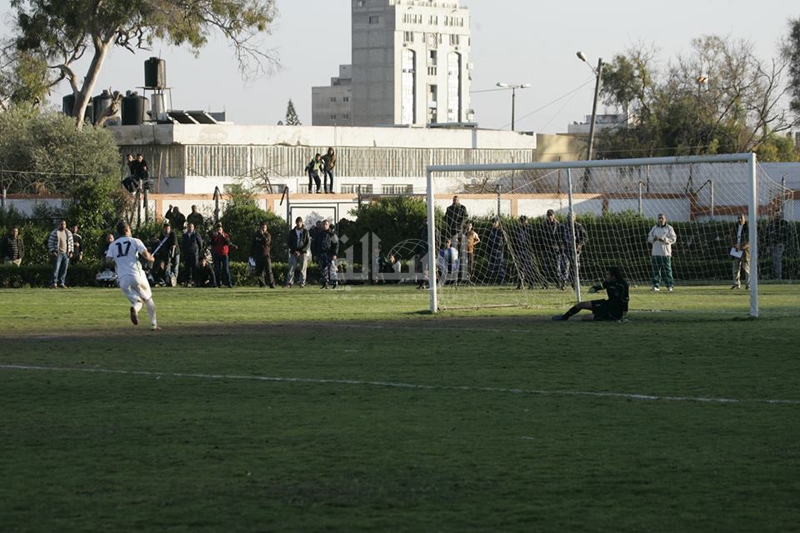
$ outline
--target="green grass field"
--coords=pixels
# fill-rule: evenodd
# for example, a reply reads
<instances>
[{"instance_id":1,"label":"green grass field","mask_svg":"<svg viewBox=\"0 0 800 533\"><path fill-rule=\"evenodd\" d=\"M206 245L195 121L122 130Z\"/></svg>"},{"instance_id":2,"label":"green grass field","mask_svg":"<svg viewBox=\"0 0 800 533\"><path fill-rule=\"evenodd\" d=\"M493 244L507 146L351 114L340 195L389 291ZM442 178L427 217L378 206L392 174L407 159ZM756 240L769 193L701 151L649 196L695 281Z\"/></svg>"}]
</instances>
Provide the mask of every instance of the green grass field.
<instances>
[{"instance_id":1,"label":"green grass field","mask_svg":"<svg viewBox=\"0 0 800 533\"><path fill-rule=\"evenodd\" d=\"M631 317L627 323L551 322L552 306L427 314L427 292L404 286L354 287L339 291L235 289L231 290L155 289L161 333L129 322L127 302L118 289L0 290L0 532L125 531L715 531L780 532L797 530L800 517L800 285L764 286L761 319L748 319L748 295L722 287L688 287L667 295L634 288Z\"/></svg>"}]
</instances>

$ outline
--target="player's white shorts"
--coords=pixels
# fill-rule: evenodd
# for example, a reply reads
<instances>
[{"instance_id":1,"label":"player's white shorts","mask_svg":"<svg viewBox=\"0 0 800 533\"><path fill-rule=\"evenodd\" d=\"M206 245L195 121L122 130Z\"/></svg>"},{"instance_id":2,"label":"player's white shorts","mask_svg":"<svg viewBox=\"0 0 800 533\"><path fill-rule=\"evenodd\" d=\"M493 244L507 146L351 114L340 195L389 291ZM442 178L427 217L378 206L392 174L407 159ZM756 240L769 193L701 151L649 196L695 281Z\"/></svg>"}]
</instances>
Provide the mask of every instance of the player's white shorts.
<instances>
[{"instance_id":1,"label":"player's white shorts","mask_svg":"<svg viewBox=\"0 0 800 533\"><path fill-rule=\"evenodd\" d=\"M150 286L144 274L140 275L120 277L119 281L119 285L122 291L132 304L135 304L140 301L145 302L153 297Z\"/></svg>"}]
</instances>

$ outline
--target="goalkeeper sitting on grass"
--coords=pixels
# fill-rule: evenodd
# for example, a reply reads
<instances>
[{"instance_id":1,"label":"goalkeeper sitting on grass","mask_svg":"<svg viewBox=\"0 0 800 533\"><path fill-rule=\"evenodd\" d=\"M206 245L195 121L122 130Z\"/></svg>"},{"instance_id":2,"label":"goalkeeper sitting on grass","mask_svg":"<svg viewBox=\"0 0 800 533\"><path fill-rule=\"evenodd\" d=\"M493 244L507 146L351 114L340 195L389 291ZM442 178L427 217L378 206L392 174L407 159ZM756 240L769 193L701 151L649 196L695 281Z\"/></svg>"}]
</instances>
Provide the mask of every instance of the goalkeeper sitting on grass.
<instances>
[{"instance_id":1,"label":"goalkeeper sitting on grass","mask_svg":"<svg viewBox=\"0 0 800 533\"><path fill-rule=\"evenodd\" d=\"M591 287L588 292L593 293L606 289L609 299L579 302L562 315L553 316L553 321L565 321L582 310L591 310L593 315L592 319L598 321L621 321L626 317L629 303L629 286L620 267L609 267L605 275L605 279L602 284Z\"/></svg>"}]
</instances>

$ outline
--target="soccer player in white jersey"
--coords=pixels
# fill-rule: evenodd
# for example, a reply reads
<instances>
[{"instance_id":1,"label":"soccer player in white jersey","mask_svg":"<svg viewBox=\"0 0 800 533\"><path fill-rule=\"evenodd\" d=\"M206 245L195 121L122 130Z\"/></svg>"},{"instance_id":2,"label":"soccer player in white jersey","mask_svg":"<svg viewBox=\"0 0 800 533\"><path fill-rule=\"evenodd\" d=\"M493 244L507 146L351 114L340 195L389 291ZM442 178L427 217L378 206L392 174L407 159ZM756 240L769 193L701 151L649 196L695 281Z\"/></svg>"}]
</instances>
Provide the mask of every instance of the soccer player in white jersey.
<instances>
[{"instance_id":1,"label":"soccer player in white jersey","mask_svg":"<svg viewBox=\"0 0 800 533\"><path fill-rule=\"evenodd\" d=\"M151 330L156 331L161 330L157 324L155 306L149 284L139 262L139 256L150 262L154 262L154 257L145 247L141 240L131 237L131 229L127 222L122 221L117 224L118 237L109 246L106 255L106 262L115 262L120 288L132 305L130 309L130 319L134 325L138 325L138 313L142 306L146 305L151 324Z\"/></svg>"}]
</instances>

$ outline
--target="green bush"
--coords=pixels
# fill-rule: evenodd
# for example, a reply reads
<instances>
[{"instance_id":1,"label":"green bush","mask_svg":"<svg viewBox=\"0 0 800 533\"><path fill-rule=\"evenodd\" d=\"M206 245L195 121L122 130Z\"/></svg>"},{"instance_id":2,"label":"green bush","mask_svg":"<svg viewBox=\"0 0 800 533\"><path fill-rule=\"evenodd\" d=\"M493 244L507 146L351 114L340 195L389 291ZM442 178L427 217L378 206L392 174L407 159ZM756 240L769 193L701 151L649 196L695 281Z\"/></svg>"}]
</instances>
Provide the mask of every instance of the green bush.
<instances>
[{"instance_id":1,"label":"green bush","mask_svg":"<svg viewBox=\"0 0 800 533\"><path fill-rule=\"evenodd\" d=\"M231 193L231 200L227 204L221 219L225 232L231 236L231 240L237 247L229 252L231 261L246 262L250 254L253 235L261 222L266 222L272 237L271 257L275 259L284 260L288 257L287 238L288 227L286 221L281 217L260 208L255 202L252 193L240 187L235 187ZM208 238L207 234L204 239Z\"/></svg>"}]
</instances>

